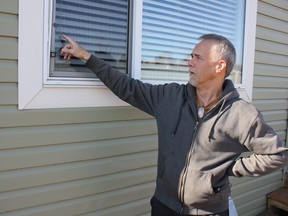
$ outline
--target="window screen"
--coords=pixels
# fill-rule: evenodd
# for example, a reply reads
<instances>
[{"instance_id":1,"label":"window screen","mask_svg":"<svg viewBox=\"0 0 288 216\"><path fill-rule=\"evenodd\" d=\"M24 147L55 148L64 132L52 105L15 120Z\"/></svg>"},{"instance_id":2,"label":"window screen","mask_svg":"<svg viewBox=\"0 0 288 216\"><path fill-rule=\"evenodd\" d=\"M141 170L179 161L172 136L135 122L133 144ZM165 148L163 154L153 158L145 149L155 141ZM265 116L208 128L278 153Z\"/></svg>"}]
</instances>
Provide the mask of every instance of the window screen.
<instances>
[{"instance_id":1,"label":"window screen","mask_svg":"<svg viewBox=\"0 0 288 216\"><path fill-rule=\"evenodd\" d=\"M190 54L195 44L199 42L198 39L202 34L211 33L221 34L231 40L236 49L237 55L237 61L230 77L235 83L242 83L242 60L243 48L244 30L245 0L225 0L221 1L215 0L160 0L143 0L142 37L142 49L141 80L188 81L188 68L187 63L190 58Z\"/></svg>"},{"instance_id":2,"label":"window screen","mask_svg":"<svg viewBox=\"0 0 288 216\"><path fill-rule=\"evenodd\" d=\"M97 77L85 67L83 61L78 59L73 59L69 61L64 60L60 55L60 50L67 43L63 40L62 35L65 34L71 37L75 40L91 53L95 54L100 58L105 60L113 66L118 68L121 72L126 73L127 71L128 41L129 11L129 5L128 0L54 0L54 6L52 40L52 44L50 56L50 77L88 78Z\"/></svg>"}]
</instances>

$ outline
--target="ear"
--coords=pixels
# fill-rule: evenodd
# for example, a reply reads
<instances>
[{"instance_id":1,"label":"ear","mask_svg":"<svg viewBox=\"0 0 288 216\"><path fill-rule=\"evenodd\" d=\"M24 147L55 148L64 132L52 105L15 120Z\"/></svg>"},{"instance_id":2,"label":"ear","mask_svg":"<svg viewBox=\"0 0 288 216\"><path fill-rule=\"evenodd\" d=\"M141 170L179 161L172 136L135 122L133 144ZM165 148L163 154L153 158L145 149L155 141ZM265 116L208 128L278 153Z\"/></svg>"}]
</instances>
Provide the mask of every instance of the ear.
<instances>
[{"instance_id":1,"label":"ear","mask_svg":"<svg viewBox=\"0 0 288 216\"><path fill-rule=\"evenodd\" d=\"M222 72L226 73L226 61L224 60L219 60L218 64L216 66L216 73L221 73Z\"/></svg>"}]
</instances>

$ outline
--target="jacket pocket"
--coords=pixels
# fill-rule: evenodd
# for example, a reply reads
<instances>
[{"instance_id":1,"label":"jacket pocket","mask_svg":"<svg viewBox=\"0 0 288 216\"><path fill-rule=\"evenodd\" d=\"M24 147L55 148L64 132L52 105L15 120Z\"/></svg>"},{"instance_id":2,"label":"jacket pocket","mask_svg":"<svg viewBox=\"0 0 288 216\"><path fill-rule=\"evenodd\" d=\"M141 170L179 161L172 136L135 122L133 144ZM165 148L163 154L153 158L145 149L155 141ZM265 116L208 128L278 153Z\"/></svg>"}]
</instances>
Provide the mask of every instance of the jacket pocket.
<instances>
[{"instance_id":1,"label":"jacket pocket","mask_svg":"<svg viewBox=\"0 0 288 216\"><path fill-rule=\"evenodd\" d=\"M185 204L189 206L197 204L214 204L218 202L222 202L225 198L226 200L230 194L230 188L229 184L228 177L224 178L224 180L220 182L217 183L217 187L213 185L213 177L212 173L209 172L193 171L190 170L187 176L184 189L184 200Z\"/></svg>"}]
</instances>

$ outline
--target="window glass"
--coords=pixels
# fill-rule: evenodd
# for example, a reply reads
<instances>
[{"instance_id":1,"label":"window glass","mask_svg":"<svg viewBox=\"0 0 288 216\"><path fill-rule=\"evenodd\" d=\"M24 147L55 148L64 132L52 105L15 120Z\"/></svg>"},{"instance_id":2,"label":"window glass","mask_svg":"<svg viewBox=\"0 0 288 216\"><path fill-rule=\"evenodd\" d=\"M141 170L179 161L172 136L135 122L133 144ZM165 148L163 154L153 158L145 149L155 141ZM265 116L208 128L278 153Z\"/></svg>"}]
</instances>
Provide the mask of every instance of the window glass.
<instances>
[{"instance_id":1,"label":"window glass","mask_svg":"<svg viewBox=\"0 0 288 216\"><path fill-rule=\"evenodd\" d=\"M90 52L105 60L126 74L127 70L128 31L129 33L128 24L129 17L128 9L129 7L128 0L103 0L99 1L91 0L54 0L54 6L52 39L52 43L50 57L50 77L65 77L74 78L78 77L82 78L89 77L95 77L95 75L86 68L84 66L84 62L78 59L73 59L70 61L64 61L59 52L66 42L62 38L63 33L70 36Z\"/></svg>"},{"instance_id":2,"label":"window glass","mask_svg":"<svg viewBox=\"0 0 288 216\"><path fill-rule=\"evenodd\" d=\"M214 33L223 35L230 39L236 48L237 56L236 63L230 77L236 84L241 84L243 75L242 70L244 34L245 0L240 1L236 0L225 0L221 1L209 0L198 1L190 0L143 0L142 10L142 41L136 41L141 44L141 70L135 72L140 74L139 79L146 81L160 81L169 82L174 81L185 82L188 80L187 63L193 48L198 41L198 37L206 33ZM62 38L62 34L67 34L77 41L86 49L90 52L95 54L100 58L105 60L124 73L128 73L128 50L131 50L128 32L133 32L133 29L129 29L129 4L130 0L54 0L54 18L52 36L52 42L50 64L50 77L87 78L95 78L95 75L82 65L85 63L80 60L73 59L69 62L64 60L59 54L60 49L66 43ZM134 18L139 17L135 13Z\"/></svg>"},{"instance_id":3,"label":"window glass","mask_svg":"<svg viewBox=\"0 0 288 216\"><path fill-rule=\"evenodd\" d=\"M188 81L187 63L190 58L190 54L195 44L199 42L198 39L202 34L211 33L221 34L231 40L236 49L237 55L237 60L233 71L230 77L235 83L242 83L242 63L244 32L245 0L225 0L221 1L211 0L196 1L192 0L167 0L163 1L153 0L143 0L142 37L141 77L142 80L182 81Z\"/></svg>"}]
</instances>

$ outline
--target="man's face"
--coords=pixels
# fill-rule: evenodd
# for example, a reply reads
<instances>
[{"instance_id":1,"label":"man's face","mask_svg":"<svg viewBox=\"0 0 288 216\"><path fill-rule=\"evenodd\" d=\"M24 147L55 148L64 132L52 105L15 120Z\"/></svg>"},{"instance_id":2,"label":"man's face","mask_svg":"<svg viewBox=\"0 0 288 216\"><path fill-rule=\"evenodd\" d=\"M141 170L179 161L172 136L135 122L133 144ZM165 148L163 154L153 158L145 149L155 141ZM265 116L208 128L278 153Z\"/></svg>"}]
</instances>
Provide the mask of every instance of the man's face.
<instances>
[{"instance_id":1,"label":"man's face","mask_svg":"<svg viewBox=\"0 0 288 216\"><path fill-rule=\"evenodd\" d=\"M208 40L204 40L197 44L194 49L191 55L191 59L188 61L190 76L189 83L193 85L194 87L205 86L205 84L209 84L209 80L212 80L215 76L216 66L218 62L218 58L216 49L216 45L214 41Z\"/></svg>"}]
</instances>

